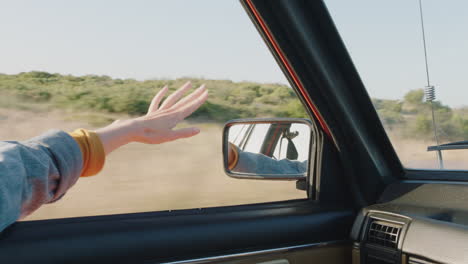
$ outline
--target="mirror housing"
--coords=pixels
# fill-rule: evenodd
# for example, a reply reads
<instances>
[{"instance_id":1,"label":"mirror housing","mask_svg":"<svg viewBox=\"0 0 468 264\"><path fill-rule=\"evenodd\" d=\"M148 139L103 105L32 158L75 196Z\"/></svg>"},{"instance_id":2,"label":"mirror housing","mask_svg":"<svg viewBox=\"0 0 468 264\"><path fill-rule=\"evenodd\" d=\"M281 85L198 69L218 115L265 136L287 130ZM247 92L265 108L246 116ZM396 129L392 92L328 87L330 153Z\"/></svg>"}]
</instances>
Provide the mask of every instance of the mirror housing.
<instances>
[{"instance_id":1,"label":"mirror housing","mask_svg":"<svg viewBox=\"0 0 468 264\"><path fill-rule=\"evenodd\" d=\"M225 124L223 132L223 161L225 173L230 177L244 179L277 180L294 180L305 181L309 172L310 156L312 146L313 126L309 119L297 118L256 118L252 119L237 119L229 121Z\"/></svg>"}]
</instances>

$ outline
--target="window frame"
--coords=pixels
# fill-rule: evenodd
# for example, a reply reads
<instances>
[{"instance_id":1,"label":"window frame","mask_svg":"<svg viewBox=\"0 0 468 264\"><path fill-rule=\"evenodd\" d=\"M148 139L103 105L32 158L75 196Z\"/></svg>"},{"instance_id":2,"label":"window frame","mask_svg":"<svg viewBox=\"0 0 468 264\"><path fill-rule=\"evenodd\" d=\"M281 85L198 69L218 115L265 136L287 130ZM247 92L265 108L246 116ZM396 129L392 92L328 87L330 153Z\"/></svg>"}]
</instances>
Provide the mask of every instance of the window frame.
<instances>
[{"instance_id":1,"label":"window frame","mask_svg":"<svg viewBox=\"0 0 468 264\"><path fill-rule=\"evenodd\" d=\"M457 182L459 181L468 182L468 167L462 170L446 169L441 170L437 169L413 168L404 166L402 160L396 151L395 147L393 147L393 142L391 141L382 121L379 116L378 126L380 126L385 133L386 139L381 140L381 143L388 139L391 146L396 155L395 155L401 165L403 173L395 175L397 179L402 180L417 180L438 181L443 182L452 181ZM341 35L335 26L336 33L341 37ZM322 0L324 6L327 8L326 1ZM333 17L329 11L329 16L333 21ZM346 46L343 41L342 46L347 50ZM360 74L356 71L357 76L361 77L359 76L363 73ZM390 159L391 153L386 156ZM377 115L378 115L377 110L373 107ZM368 90L365 91L369 94ZM353 74L352 72L349 74Z\"/></svg>"}]
</instances>

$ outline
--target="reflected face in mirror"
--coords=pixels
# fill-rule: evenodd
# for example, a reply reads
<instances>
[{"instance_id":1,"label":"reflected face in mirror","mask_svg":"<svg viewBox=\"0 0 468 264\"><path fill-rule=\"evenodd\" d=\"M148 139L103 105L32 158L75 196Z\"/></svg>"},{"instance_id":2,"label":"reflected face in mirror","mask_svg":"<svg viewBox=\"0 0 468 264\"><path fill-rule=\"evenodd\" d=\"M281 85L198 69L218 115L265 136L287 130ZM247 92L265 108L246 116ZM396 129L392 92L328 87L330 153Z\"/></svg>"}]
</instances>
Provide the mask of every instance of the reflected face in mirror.
<instances>
[{"instance_id":1,"label":"reflected face in mirror","mask_svg":"<svg viewBox=\"0 0 468 264\"><path fill-rule=\"evenodd\" d=\"M234 124L229 128L226 145L228 143L228 168L231 172L261 175L306 175L308 167L308 161L310 149L311 128L307 125L303 123L283 122L271 123L244 123Z\"/></svg>"}]
</instances>

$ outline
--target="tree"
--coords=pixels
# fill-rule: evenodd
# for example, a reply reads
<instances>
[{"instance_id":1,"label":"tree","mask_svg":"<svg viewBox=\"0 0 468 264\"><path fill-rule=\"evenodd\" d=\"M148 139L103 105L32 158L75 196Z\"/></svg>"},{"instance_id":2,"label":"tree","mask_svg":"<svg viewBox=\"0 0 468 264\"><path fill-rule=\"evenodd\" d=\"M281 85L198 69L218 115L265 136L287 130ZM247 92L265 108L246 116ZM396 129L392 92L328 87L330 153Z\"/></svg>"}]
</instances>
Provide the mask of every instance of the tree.
<instances>
[{"instance_id":1,"label":"tree","mask_svg":"<svg viewBox=\"0 0 468 264\"><path fill-rule=\"evenodd\" d=\"M412 90L407 93L406 94L404 97L404 102L407 103L415 105L420 105L423 103L424 95L424 90L422 89L415 89L417 90Z\"/></svg>"}]
</instances>

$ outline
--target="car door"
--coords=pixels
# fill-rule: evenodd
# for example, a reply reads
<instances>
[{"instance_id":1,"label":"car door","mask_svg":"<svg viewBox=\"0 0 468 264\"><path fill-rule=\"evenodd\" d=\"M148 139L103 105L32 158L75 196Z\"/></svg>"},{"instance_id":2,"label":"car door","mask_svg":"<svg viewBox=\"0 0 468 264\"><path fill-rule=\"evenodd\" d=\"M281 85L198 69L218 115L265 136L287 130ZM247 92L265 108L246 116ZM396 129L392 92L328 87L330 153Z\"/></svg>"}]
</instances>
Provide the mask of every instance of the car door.
<instances>
[{"instance_id":1,"label":"car door","mask_svg":"<svg viewBox=\"0 0 468 264\"><path fill-rule=\"evenodd\" d=\"M259 204L211 208L75 218L16 223L0 235L0 263L272 263L351 263L352 244L348 237L357 211L363 206L374 202L385 185L386 178L402 166L389 154L385 154L389 145L378 146L369 144L369 140L354 134L346 137L347 126L339 123L347 118L343 116L346 102L335 96L332 78L340 73L339 66L347 67L350 60L328 13L322 1L285 1L241 0L242 4L304 105L317 129L314 168L309 172L307 190L309 199ZM366 105L358 111L364 111L371 100L363 95L361 99ZM360 126L359 120L348 120L353 126ZM359 109L354 105L349 108L353 111ZM361 141L349 142L358 137ZM370 112L370 119L377 117Z\"/></svg>"}]
</instances>

